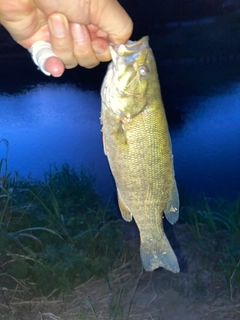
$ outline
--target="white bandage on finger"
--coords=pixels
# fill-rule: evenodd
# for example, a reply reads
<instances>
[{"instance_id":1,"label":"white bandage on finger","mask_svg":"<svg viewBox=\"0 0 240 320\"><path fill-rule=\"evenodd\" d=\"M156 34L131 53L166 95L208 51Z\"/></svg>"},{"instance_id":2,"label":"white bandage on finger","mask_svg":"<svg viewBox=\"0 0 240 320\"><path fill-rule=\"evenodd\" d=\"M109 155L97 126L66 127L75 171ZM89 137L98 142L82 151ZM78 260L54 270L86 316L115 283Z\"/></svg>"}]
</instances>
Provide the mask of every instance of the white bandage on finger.
<instances>
[{"instance_id":1,"label":"white bandage on finger","mask_svg":"<svg viewBox=\"0 0 240 320\"><path fill-rule=\"evenodd\" d=\"M51 44L49 42L41 41L37 41L32 45L28 51L31 53L32 58L34 62L44 74L45 74L49 76L52 75L44 69L44 65L47 59L51 57L57 57L57 55L53 52Z\"/></svg>"}]
</instances>

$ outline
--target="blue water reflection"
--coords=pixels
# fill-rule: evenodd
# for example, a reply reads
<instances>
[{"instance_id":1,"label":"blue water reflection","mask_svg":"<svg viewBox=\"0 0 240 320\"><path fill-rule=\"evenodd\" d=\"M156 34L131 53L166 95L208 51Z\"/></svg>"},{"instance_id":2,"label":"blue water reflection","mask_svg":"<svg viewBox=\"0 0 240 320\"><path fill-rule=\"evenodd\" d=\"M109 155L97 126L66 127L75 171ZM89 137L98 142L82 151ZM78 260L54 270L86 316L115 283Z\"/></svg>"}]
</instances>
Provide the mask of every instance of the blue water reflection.
<instances>
[{"instance_id":1,"label":"blue water reflection","mask_svg":"<svg viewBox=\"0 0 240 320\"><path fill-rule=\"evenodd\" d=\"M0 95L0 139L7 139L10 145L9 160L10 170L17 170L21 175L26 176L31 172L32 177L42 177L44 170L48 170L50 162L58 165L67 162L77 167L82 165L90 167L94 166L94 170L97 174L97 188L106 199L114 194L115 190L114 185L109 169L106 158L103 154L99 118L100 114L100 98L98 93L90 91L82 91L72 86L40 85L19 95ZM185 125L181 129L171 131L175 163L175 168L178 185L188 193L196 194L203 191L206 195L232 195L240 191L240 172L239 168L240 160L240 85L236 85L227 93L199 99L193 97L186 100L183 112ZM0 159L4 156L3 144L0 144Z\"/></svg>"},{"instance_id":2,"label":"blue water reflection","mask_svg":"<svg viewBox=\"0 0 240 320\"><path fill-rule=\"evenodd\" d=\"M40 85L22 94L12 96L6 95L0 95L0 139L7 139L9 142L9 169L18 171L20 175L27 176L30 172L32 177L43 177L44 170L48 170L50 162L57 165L67 162L79 168L83 165L91 169L93 166L98 178L98 189L107 190L109 185L113 186L106 158L103 153L99 119L100 115L100 101L99 94L91 91L81 91L72 86L65 85L59 86L48 86ZM0 159L5 155L5 149L3 144L0 144ZM109 191L103 192L107 195Z\"/></svg>"},{"instance_id":3,"label":"blue water reflection","mask_svg":"<svg viewBox=\"0 0 240 320\"><path fill-rule=\"evenodd\" d=\"M187 192L194 194L201 192L207 195L215 195L226 196L235 195L240 192L240 84L231 86L233 87L226 93L219 93L211 97L193 98L186 100L185 126L180 130L173 132L172 137L174 149L175 159L176 176L180 186L185 187Z\"/></svg>"}]
</instances>

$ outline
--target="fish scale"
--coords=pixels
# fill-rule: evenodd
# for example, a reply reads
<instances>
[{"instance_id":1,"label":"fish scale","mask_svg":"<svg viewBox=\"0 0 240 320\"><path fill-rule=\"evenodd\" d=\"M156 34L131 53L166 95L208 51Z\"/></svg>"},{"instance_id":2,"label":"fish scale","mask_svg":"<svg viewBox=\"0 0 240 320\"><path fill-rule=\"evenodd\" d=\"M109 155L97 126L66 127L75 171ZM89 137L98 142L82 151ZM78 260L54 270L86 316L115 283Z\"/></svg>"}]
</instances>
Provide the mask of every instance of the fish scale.
<instances>
[{"instance_id":1,"label":"fish scale","mask_svg":"<svg viewBox=\"0 0 240 320\"><path fill-rule=\"evenodd\" d=\"M145 37L136 42L130 42L125 45L110 45L113 60L109 67L103 83L101 92L102 100L101 120L103 137L104 151L107 156L112 173L116 183L120 210L124 219L130 222L134 218L140 232L141 243L140 250L143 265L146 271L151 271L159 267L163 267L173 272L179 272L177 259L164 233L162 220L164 211L167 219L174 224L178 218L178 208L179 204L177 188L174 176L173 161L169 132L160 92L160 88L155 61L151 50L148 44L148 38Z\"/></svg>"}]
</instances>

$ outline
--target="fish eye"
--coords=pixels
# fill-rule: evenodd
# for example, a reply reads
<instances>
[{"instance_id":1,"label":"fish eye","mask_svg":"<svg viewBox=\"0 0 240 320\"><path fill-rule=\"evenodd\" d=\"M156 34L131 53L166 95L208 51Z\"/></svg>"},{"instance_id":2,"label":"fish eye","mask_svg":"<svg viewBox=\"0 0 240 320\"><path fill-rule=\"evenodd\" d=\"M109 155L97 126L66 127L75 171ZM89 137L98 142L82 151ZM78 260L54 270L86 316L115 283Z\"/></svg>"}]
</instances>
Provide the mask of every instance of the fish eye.
<instances>
[{"instance_id":1,"label":"fish eye","mask_svg":"<svg viewBox=\"0 0 240 320\"><path fill-rule=\"evenodd\" d=\"M139 68L139 73L141 77L146 77L148 75L149 71L148 67L145 65L141 65Z\"/></svg>"}]
</instances>

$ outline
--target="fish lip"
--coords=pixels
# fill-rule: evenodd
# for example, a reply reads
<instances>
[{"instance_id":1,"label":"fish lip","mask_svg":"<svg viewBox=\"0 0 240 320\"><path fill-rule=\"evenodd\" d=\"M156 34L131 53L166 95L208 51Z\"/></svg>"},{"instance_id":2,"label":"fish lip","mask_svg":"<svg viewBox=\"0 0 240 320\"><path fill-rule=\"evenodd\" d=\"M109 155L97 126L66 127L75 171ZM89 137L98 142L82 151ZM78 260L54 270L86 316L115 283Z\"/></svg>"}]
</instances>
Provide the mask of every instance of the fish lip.
<instances>
[{"instance_id":1,"label":"fish lip","mask_svg":"<svg viewBox=\"0 0 240 320\"><path fill-rule=\"evenodd\" d=\"M114 62L116 56L127 56L131 55L135 53L138 53L145 48L148 48L149 46L149 37L147 36L145 36L140 39L141 40L135 41L131 41L130 39L127 43L123 44L119 44L109 43L110 51Z\"/></svg>"}]
</instances>

